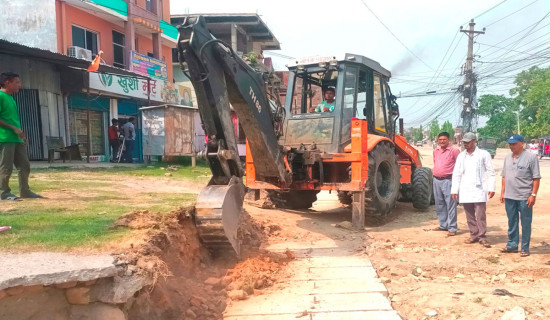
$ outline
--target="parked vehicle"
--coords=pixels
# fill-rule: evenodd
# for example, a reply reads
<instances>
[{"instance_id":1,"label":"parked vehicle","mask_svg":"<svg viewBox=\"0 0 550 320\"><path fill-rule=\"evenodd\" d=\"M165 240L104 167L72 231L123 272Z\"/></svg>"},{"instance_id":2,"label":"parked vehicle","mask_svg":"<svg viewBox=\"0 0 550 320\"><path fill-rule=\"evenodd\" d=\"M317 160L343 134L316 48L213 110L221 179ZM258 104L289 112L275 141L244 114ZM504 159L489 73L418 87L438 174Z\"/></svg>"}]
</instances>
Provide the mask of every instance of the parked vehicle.
<instances>
[{"instance_id":1,"label":"parked vehicle","mask_svg":"<svg viewBox=\"0 0 550 320\"><path fill-rule=\"evenodd\" d=\"M497 141L496 139L486 136L484 137L479 139L478 143L478 147L481 149L488 151L491 156L491 158L494 158L496 154L497 145Z\"/></svg>"}]
</instances>

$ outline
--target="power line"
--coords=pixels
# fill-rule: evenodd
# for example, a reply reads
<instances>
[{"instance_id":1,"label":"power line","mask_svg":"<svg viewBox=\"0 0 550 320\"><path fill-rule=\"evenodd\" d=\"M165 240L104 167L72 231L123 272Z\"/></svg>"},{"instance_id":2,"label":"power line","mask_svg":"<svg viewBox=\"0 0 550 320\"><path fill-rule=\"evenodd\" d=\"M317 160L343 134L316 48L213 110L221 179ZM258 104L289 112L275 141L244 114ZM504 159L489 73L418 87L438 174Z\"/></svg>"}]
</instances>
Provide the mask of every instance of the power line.
<instances>
[{"instance_id":1,"label":"power line","mask_svg":"<svg viewBox=\"0 0 550 320\"><path fill-rule=\"evenodd\" d=\"M507 15L500 19L489 24L485 26L486 28L503 20L524 9L539 1L540 0L536 0L519 9Z\"/></svg>"},{"instance_id":2,"label":"power line","mask_svg":"<svg viewBox=\"0 0 550 320\"><path fill-rule=\"evenodd\" d=\"M496 8L507 1L508 0L504 0L490 8L479 14L473 18L474 20L487 13L492 10ZM470 22L469 21L465 23L465 24Z\"/></svg>"},{"instance_id":3,"label":"power line","mask_svg":"<svg viewBox=\"0 0 550 320\"><path fill-rule=\"evenodd\" d=\"M425 62L419 57L402 42L384 23L374 12L365 2L364 0L360 0L363 4L374 16L395 39L410 53L417 59L430 69L435 70Z\"/></svg>"}]
</instances>

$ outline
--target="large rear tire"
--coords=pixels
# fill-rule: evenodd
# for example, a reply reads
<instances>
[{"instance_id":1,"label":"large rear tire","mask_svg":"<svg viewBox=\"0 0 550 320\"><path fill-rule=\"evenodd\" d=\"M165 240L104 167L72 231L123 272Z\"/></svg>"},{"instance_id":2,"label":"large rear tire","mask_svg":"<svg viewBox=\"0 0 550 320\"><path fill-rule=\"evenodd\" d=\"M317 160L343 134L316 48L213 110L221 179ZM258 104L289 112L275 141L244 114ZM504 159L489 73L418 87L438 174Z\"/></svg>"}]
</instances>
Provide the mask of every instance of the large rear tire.
<instances>
[{"instance_id":1,"label":"large rear tire","mask_svg":"<svg viewBox=\"0 0 550 320\"><path fill-rule=\"evenodd\" d=\"M306 209L311 207L313 203L317 200L317 196L316 196L319 191L313 190L294 190L290 192L286 192L275 190L268 191L268 195L271 201L277 208L298 209Z\"/></svg>"},{"instance_id":2,"label":"large rear tire","mask_svg":"<svg viewBox=\"0 0 550 320\"><path fill-rule=\"evenodd\" d=\"M389 214L394 207L400 192L400 173L394 148L389 142L381 142L369 152L368 164L368 178L365 202L366 215L383 217Z\"/></svg>"},{"instance_id":3,"label":"large rear tire","mask_svg":"<svg viewBox=\"0 0 550 320\"><path fill-rule=\"evenodd\" d=\"M432 201L433 189L433 178L432 169L424 167L420 167L415 169L412 177L413 197L412 196L413 207L419 209L427 209L430 205Z\"/></svg>"}]
</instances>

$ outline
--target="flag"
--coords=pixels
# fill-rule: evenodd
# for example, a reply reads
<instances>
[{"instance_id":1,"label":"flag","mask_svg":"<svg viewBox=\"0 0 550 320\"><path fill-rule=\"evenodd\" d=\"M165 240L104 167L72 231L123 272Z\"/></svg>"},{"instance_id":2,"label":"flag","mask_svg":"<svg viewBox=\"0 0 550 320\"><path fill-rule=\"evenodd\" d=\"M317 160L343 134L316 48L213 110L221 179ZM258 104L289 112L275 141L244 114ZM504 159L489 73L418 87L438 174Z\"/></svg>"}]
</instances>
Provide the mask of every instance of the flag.
<instances>
[{"instance_id":1,"label":"flag","mask_svg":"<svg viewBox=\"0 0 550 320\"><path fill-rule=\"evenodd\" d=\"M101 54L104 52L100 50L96 56L87 70L89 72L93 72L98 70L99 68L101 58Z\"/></svg>"}]
</instances>

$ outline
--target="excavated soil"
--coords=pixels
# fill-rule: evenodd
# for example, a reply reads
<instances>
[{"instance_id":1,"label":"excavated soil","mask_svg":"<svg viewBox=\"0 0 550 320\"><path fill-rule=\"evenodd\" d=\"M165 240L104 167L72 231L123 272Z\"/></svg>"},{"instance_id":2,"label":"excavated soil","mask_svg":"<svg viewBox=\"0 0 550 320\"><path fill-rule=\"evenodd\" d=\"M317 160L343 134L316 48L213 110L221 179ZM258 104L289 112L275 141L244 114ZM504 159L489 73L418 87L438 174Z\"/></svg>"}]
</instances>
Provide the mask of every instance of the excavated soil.
<instances>
[{"instance_id":1,"label":"excavated soil","mask_svg":"<svg viewBox=\"0 0 550 320\"><path fill-rule=\"evenodd\" d=\"M136 211L119 218L115 224L115 228L126 227L140 231L140 236L117 253L117 264L128 264L128 272L149 275L153 280L152 284L142 289L126 307L128 318L133 320L176 319L223 319L222 313L230 301L246 299L250 295L262 294L262 289L269 287L285 276L285 264L294 257L290 254L277 254L264 251L258 249L266 234L265 227L257 223L244 211L240 236L243 242L243 252L240 261L230 251L213 254L202 246L193 222L194 207L188 206L163 215L144 211Z\"/></svg>"}]
</instances>

